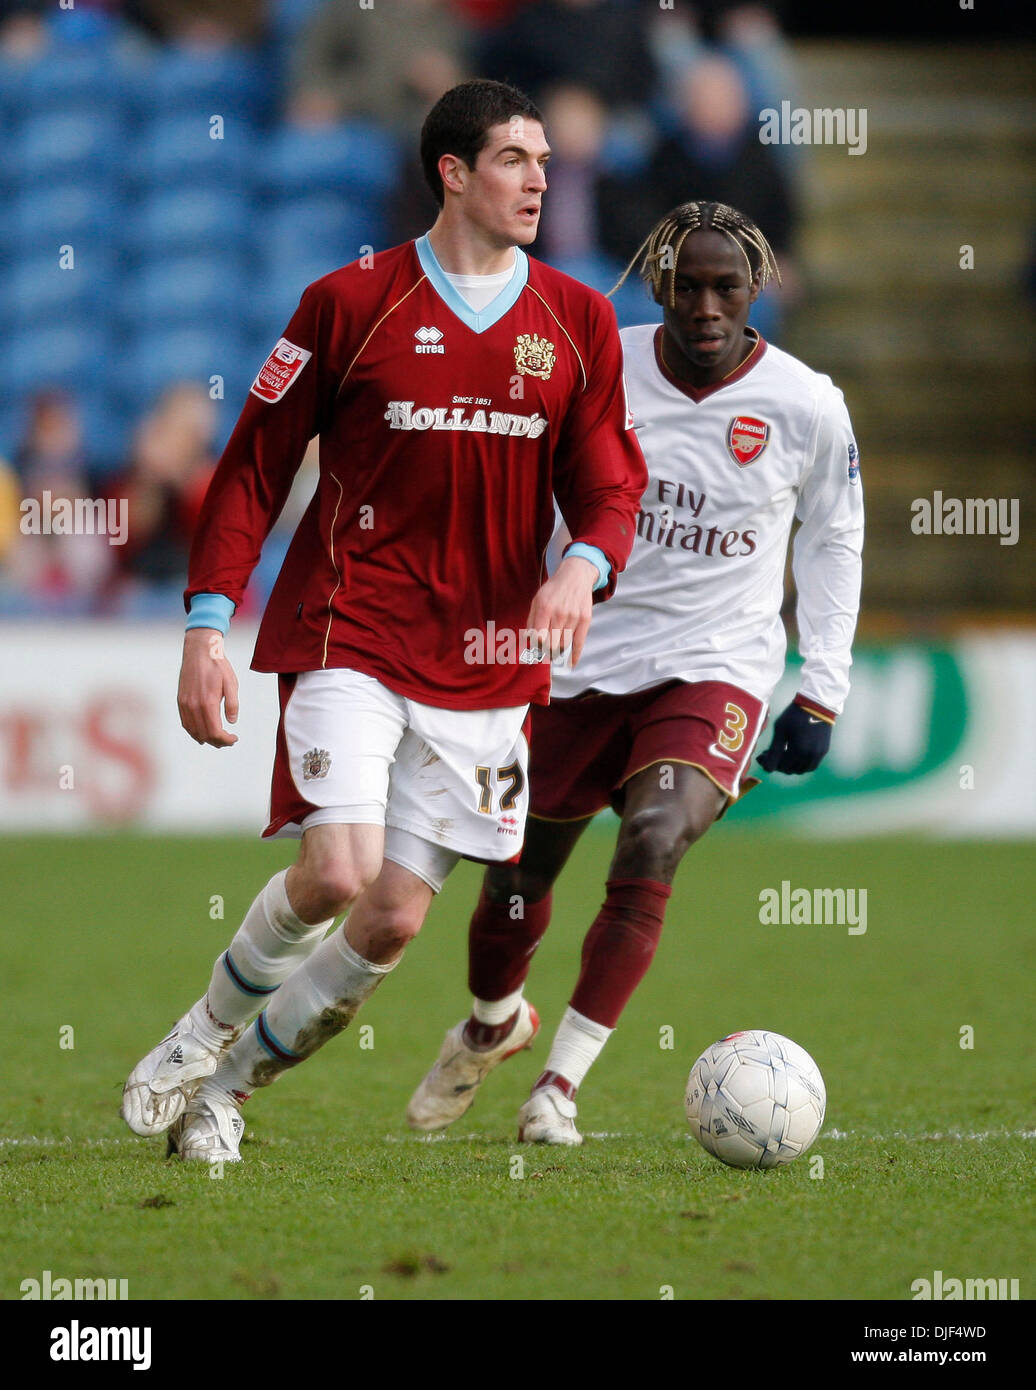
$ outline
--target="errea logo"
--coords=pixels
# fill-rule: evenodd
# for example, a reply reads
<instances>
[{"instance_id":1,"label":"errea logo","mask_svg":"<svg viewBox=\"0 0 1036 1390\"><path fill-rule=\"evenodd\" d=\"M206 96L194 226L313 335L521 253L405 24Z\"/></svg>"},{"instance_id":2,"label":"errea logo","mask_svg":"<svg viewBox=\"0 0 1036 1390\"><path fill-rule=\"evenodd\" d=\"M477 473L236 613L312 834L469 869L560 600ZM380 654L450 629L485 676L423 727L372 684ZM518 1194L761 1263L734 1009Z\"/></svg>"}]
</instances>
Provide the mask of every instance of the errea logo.
<instances>
[{"instance_id":1,"label":"errea logo","mask_svg":"<svg viewBox=\"0 0 1036 1390\"><path fill-rule=\"evenodd\" d=\"M415 353L427 353L444 354L445 350L441 343L444 334L436 327L422 327L416 331L414 336L418 341L415 347Z\"/></svg>"}]
</instances>

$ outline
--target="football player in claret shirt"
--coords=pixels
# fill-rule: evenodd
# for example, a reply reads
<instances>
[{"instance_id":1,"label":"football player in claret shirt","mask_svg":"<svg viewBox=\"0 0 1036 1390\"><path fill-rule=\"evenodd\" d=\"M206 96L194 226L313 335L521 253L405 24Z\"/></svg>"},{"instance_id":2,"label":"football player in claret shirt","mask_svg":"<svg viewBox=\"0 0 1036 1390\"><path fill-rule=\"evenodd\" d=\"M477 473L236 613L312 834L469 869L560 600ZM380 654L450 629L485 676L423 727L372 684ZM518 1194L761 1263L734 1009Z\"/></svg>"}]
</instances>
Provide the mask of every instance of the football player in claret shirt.
<instances>
[{"instance_id":1,"label":"football player in claret shirt","mask_svg":"<svg viewBox=\"0 0 1036 1390\"><path fill-rule=\"evenodd\" d=\"M442 1129L466 1111L487 1073L512 1053L528 1008L522 992L533 953L550 921L552 886L593 815L610 803L622 818L604 901L584 940L581 972L542 1073L519 1114L519 1140L578 1145L574 1096L656 953L675 870L685 852L750 784L749 767L784 660L786 641L781 615L785 563L793 520L801 522L793 547L802 668L798 695L775 722L773 742L758 760L767 771L800 774L819 766L845 700L860 590L863 515L858 452L841 392L825 377L760 339L747 325L750 306L777 267L763 233L738 211L715 202L691 202L674 209L653 229L633 260L664 310L664 323L621 332L630 402L651 478L638 515L638 538L615 597L596 619L578 669L555 669L552 704L533 715L530 816L520 864L490 866L469 935L469 985L475 998L471 1018L450 1031L437 1062L412 1097L407 1118L418 1130Z\"/></svg>"},{"instance_id":2,"label":"football player in claret shirt","mask_svg":"<svg viewBox=\"0 0 1036 1390\"><path fill-rule=\"evenodd\" d=\"M281 706L267 834L302 837L298 860L263 888L213 972L207 991L133 1071L124 1087L123 1116L138 1134L169 1132L171 1150L187 1160L237 1160L242 1101L343 1028L398 959L457 858L511 859L522 843L527 796L525 723L529 705L549 698L550 658L568 642L578 658L595 598L608 598L630 551L647 472L626 405L615 313L605 298L524 254L537 229L549 150L537 110L521 93L502 84L475 80L446 92L426 119L421 141L422 166L442 211L427 236L339 269L311 285L257 377L210 487L194 539L186 595L189 611L179 692L181 723L196 741L220 747L236 742L220 718L236 719L236 682L221 640L312 436L320 435L320 477L263 615L252 666L279 676ZM542 560L553 529L556 497L574 541L549 579ZM352 907L348 923L329 933L335 918Z\"/></svg>"}]
</instances>

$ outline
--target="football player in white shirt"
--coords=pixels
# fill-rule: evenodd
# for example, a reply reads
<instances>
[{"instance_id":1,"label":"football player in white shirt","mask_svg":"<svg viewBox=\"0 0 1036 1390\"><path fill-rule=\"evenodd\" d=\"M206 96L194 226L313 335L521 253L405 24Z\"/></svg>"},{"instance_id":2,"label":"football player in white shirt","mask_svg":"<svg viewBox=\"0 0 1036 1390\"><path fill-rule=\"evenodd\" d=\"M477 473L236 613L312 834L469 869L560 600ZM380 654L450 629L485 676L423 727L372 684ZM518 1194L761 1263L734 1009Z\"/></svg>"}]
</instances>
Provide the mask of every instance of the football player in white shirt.
<instances>
[{"instance_id":1,"label":"football player in white shirt","mask_svg":"<svg viewBox=\"0 0 1036 1390\"><path fill-rule=\"evenodd\" d=\"M622 333L629 402L651 477L638 515L638 537L615 597L598 611L578 667L555 671L551 704L534 712L531 747L531 812L520 863L490 865L471 927L468 962L473 1014L448 1033L438 1060L411 1098L407 1120L417 1130L441 1129L466 1112L487 1072L533 1040L539 1021L522 993L531 958L551 918L551 887L593 816L610 803L622 817L604 903L585 937L580 975L543 1071L519 1115L519 1141L579 1144L574 1096L654 956L675 871L687 850L755 780L747 773L784 660L786 641L780 614L785 563L793 521L801 522L792 548L803 671L797 696L775 722L772 744L758 759L767 772L806 773L820 765L846 697L860 587L863 516L858 453L842 394L829 379L763 341L747 325L750 307L778 266L761 231L738 211L714 202L690 202L675 209L652 230L633 260L664 310L664 324L630 328ZM555 560L566 537L555 535Z\"/></svg>"}]
</instances>

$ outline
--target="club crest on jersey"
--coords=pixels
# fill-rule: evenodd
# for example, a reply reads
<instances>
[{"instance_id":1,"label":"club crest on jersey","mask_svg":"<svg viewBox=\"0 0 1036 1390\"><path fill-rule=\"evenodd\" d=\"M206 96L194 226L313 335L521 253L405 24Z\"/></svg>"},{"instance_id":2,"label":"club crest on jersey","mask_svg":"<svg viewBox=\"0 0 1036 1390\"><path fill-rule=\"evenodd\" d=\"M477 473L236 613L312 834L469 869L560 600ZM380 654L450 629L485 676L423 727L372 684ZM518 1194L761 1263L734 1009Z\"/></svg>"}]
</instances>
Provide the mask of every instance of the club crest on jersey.
<instances>
[{"instance_id":1,"label":"club crest on jersey","mask_svg":"<svg viewBox=\"0 0 1036 1390\"><path fill-rule=\"evenodd\" d=\"M285 394L312 355L310 351L299 347L281 337L270 355L261 368L250 389L251 393L267 403L275 402Z\"/></svg>"},{"instance_id":2,"label":"club crest on jersey","mask_svg":"<svg viewBox=\"0 0 1036 1390\"><path fill-rule=\"evenodd\" d=\"M316 748L305 753L302 758L302 767L304 780L327 777L331 764L331 758L328 750Z\"/></svg>"},{"instance_id":3,"label":"club crest on jersey","mask_svg":"<svg viewBox=\"0 0 1036 1390\"><path fill-rule=\"evenodd\" d=\"M556 356L554 344L536 334L523 334L518 336L514 348L516 367L517 372L545 380L549 379L556 363Z\"/></svg>"},{"instance_id":4,"label":"club crest on jersey","mask_svg":"<svg viewBox=\"0 0 1036 1390\"><path fill-rule=\"evenodd\" d=\"M738 415L729 422L726 438L727 448L735 463L740 467L745 467L754 462L766 448L769 439L770 427L766 422L754 417Z\"/></svg>"}]
</instances>

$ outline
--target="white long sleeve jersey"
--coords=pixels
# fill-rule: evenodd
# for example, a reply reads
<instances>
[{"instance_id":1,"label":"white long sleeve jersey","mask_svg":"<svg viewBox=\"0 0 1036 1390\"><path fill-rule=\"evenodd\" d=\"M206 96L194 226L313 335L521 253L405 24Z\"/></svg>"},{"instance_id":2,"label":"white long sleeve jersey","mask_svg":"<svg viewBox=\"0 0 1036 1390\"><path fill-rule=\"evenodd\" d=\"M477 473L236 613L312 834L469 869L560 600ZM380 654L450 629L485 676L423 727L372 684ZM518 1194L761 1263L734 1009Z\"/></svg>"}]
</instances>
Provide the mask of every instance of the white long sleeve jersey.
<instances>
[{"instance_id":1,"label":"white long sleeve jersey","mask_svg":"<svg viewBox=\"0 0 1036 1390\"><path fill-rule=\"evenodd\" d=\"M859 458L843 396L829 378L761 340L741 367L717 385L696 391L672 377L660 355L661 329L649 324L621 332L629 405L651 476L638 515L638 537L613 599L596 608L579 666L554 665L551 695L568 699L591 687L610 693L632 693L671 679L728 681L768 703L785 665L786 637L781 616L785 566L793 518L802 522L792 546L800 648L805 663L798 690L832 712L841 713L848 692L852 642L859 605L863 519ZM560 525L551 543L548 566L555 568L566 538Z\"/></svg>"}]
</instances>

